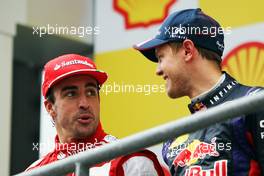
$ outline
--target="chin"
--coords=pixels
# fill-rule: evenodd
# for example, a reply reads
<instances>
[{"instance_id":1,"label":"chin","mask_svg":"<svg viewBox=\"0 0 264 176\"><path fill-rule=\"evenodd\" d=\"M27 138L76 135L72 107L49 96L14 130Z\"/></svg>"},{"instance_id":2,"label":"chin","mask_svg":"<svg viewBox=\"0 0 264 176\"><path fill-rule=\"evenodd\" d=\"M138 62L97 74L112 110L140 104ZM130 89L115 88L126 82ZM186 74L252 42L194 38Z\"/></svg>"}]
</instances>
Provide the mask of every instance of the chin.
<instances>
[{"instance_id":1,"label":"chin","mask_svg":"<svg viewBox=\"0 0 264 176\"><path fill-rule=\"evenodd\" d=\"M179 98L173 94L167 93L168 97L172 98L173 99Z\"/></svg>"},{"instance_id":2,"label":"chin","mask_svg":"<svg viewBox=\"0 0 264 176\"><path fill-rule=\"evenodd\" d=\"M179 98L183 96L178 95L176 92L177 91L169 90L168 88L167 93L168 97L169 97L173 99Z\"/></svg>"},{"instance_id":3,"label":"chin","mask_svg":"<svg viewBox=\"0 0 264 176\"><path fill-rule=\"evenodd\" d=\"M83 130L85 129L79 130L78 130L77 134L76 132L77 137L82 138L86 138L92 136L95 132L95 130L90 128L91 129L87 129Z\"/></svg>"}]
</instances>

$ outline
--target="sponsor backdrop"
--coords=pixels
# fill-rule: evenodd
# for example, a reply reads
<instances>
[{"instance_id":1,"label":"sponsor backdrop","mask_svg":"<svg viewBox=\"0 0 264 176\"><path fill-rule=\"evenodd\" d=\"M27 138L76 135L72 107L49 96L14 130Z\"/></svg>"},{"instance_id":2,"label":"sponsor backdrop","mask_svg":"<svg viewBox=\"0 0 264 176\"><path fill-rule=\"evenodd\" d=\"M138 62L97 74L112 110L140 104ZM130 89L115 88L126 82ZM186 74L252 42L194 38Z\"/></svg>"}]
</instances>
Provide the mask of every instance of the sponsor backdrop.
<instances>
[{"instance_id":1,"label":"sponsor backdrop","mask_svg":"<svg viewBox=\"0 0 264 176\"><path fill-rule=\"evenodd\" d=\"M206 13L218 20L223 27L231 27L231 33L225 36L225 51L223 57L223 68L244 84L259 85L264 86L264 44L264 13L261 13L264 6L264 1L260 0L242 1L233 1L223 0L218 2L206 0L165 0L161 1L155 0L107 0L97 0L95 7L95 25L100 28L100 33L95 36L95 60L98 67L109 73L109 79L102 89L101 94L101 119L105 130L110 133L120 138L122 138L137 132L180 118L189 114L186 104L191 100L187 98L172 100L167 97L163 79L155 75L156 64L149 61L136 51L132 49L132 45L152 37L156 34L158 28L167 15L177 10L188 8L200 8ZM51 126L49 121L41 121L41 142L53 140L53 135L47 135L47 126ZM151 148L160 156L161 144ZM47 152L43 150L42 154Z\"/></svg>"}]
</instances>

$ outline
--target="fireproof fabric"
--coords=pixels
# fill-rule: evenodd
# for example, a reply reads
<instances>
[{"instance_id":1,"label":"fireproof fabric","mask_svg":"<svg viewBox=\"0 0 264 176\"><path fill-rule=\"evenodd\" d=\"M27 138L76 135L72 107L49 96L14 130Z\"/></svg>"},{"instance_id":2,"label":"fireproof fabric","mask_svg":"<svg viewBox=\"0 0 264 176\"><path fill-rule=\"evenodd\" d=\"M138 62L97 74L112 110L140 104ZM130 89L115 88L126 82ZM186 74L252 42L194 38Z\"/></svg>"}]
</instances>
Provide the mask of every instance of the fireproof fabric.
<instances>
[{"instance_id":1,"label":"fireproof fabric","mask_svg":"<svg viewBox=\"0 0 264 176\"><path fill-rule=\"evenodd\" d=\"M195 175L214 175L225 176L229 175L240 176L257 176L264 175L264 129L262 125L264 122L264 110L262 109L255 113L238 117L224 122L216 124L189 134L170 140L164 143L162 152L164 160L168 165L173 176L180 175L188 176ZM239 84L236 80L226 73L225 74L225 80L219 85L201 97L198 97L189 104L189 110L193 113L225 103L244 96L250 96L264 89L260 87L250 87Z\"/></svg>"}]
</instances>

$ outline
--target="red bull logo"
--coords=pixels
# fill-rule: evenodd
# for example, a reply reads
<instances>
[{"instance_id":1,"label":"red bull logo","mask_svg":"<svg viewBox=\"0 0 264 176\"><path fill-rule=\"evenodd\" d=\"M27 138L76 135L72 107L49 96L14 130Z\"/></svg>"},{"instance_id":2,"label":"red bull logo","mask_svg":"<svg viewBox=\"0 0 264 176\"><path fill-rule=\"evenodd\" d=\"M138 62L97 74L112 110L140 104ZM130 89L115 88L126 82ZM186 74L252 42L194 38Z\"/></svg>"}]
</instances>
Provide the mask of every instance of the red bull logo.
<instances>
[{"instance_id":1,"label":"red bull logo","mask_svg":"<svg viewBox=\"0 0 264 176\"><path fill-rule=\"evenodd\" d=\"M227 160L219 160L214 163L214 167L213 169L203 170L201 166L192 166L188 169L186 171L184 176L227 176Z\"/></svg>"},{"instance_id":2,"label":"red bull logo","mask_svg":"<svg viewBox=\"0 0 264 176\"><path fill-rule=\"evenodd\" d=\"M216 138L211 139L211 143L201 142L200 142L196 145L195 146L194 150L190 147L188 147L193 145L191 144L186 148L179 152L177 156L175 158L173 164L176 166L184 167L184 166L192 164L191 161L197 161L197 159L204 159L207 155L216 157L220 155L219 154L216 149L216 142L215 144Z\"/></svg>"},{"instance_id":3,"label":"red bull logo","mask_svg":"<svg viewBox=\"0 0 264 176\"><path fill-rule=\"evenodd\" d=\"M197 158L202 159L206 157L206 155L218 157L216 156L219 156L219 154L216 150L216 144L215 142L216 138L213 138L211 142L211 144L205 142L201 142L196 148L193 154L193 158Z\"/></svg>"},{"instance_id":4,"label":"red bull logo","mask_svg":"<svg viewBox=\"0 0 264 176\"><path fill-rule=\"evenodd\" d=\"M196 103L193 107L193 108L195 111L196 112L201 110L205 110L208 108L201 102Z\"/></svg>"},{"instance_id":5,"label":"red bull logo","mask_svg":"<svg viewBox=\"0 0 264 176\"><path fill-rule=\"evenodd\" d=\"M192 153L189 149L185 149L181 151L176 157L173 163L175 164L173 165L180 165L178 166L183 167L190 161Z\"/></svg>"}]
</instances>

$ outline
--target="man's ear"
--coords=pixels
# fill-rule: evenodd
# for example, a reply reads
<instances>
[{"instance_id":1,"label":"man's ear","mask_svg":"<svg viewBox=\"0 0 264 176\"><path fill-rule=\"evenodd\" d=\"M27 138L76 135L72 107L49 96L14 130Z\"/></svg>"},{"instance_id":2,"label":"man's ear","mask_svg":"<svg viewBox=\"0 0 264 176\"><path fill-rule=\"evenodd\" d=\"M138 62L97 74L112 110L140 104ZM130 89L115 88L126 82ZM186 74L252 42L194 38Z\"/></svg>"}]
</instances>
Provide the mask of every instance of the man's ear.
<instances>
[{"instance_id":1,"label":"man's ear","mask_svg":"<svg viewBox=\"0 0 264 176\"><path fill-rule=\"evenodd\" d=\"M56 113L55 109L54 104L53 105L50 101L46 100L45 99L44 104L46 109L49 114L52 118L54 120L55 120L56 114Z\"/></svg>"},{"instance_id":2,"label":"man's ear","mask_svg":"<svg viewBox=\"0 0 264 176\"><path fill-rule=\"evenodd\" d=\"M189 61L193 58L195 50L195 46L193 42L191 40L187 39L183 41L183 48L185 52L185 61Z\"/></svg>"}]
</instances>

